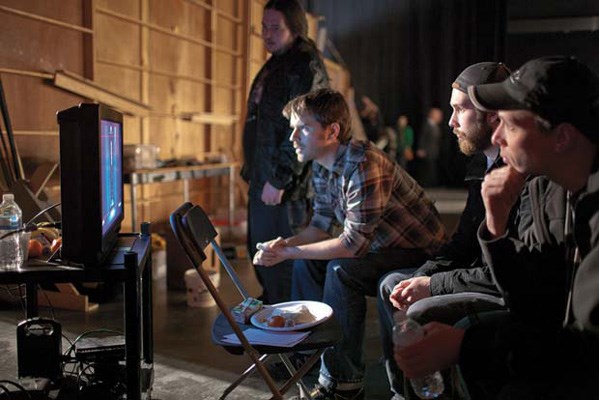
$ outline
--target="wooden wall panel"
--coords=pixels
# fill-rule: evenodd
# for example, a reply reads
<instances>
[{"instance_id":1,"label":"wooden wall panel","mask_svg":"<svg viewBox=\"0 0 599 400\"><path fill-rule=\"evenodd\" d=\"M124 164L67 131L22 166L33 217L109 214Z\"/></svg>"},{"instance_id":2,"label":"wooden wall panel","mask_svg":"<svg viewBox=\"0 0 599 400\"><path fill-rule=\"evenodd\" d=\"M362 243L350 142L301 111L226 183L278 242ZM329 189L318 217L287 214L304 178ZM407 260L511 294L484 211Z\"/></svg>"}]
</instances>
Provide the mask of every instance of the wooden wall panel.
<instances>
[{"instance_id":1,"label":"wooden wall panel","mask_svg":"<svg viewBox=\"0 0 599 400\"><path fill-rule=\"evenodd\" d=\"M101 32L95 39L97 61L101 65L103 60L121 64L128 66L139 66L141 62L140 57L140 37L141 33L140 26L132 24L127 21L119 19L113 15L98 13L95 19L97 33ZM139 94L135 91L134 98L138 98ZM107 80L106 84L111 83ZM108 89L113 90L113 88Z\"/></svg>"},{"instance_id":2,"label":"wooden wall panel","mask_svg":"<svg viewBox=\"0 0 599 400\"><path fill-rule=\"evenodd\" d=\"M39 75L61 69L66 69L83 74L83 35L88 35L67 27L82 25L82 9L80 0L58 0L38 1L2 0L0 4L7 9L0 11L0 71L17 147L25 168L26 177L32 173L36 165L46 161L57 162L59 158L58 145L58 130L55 112L83 101L81 97L49 86ZM46 20L54 20L58 24L49 24ZM56 196L60 194L53 191L50 195ZM26 13L24 17L16 12ZM15 72L11 73L2 72L7 70ZM60 22L68 26L59 26Z\"/></svg>"},{"instance_id":3,"label":"wooden wall panel","mask_svg":"<svg viewBox=\"0 0 599 400\"><path fill-rule=\"evenodd\" d=\"M124 115L124 128L125 133L124 142L126 144L139 143L143 143L142 136L141 118L136 116Z\"/></svg>"},{"instance_id":4,"label":"wooden wall panel","mask_svg":"<svg viewBox=\"0 0 599 400\"><path fill-rule=\"evenodd\" d=\"M148 144L154 144L160 147L160 159L171 159L176 157L179 150L179 140L177 135L176 137L176 122L175 118L165 118L153 117L149 119L152 127L149 136Z\"/></svg>"},{"instance_id":5,"label":"wooden wall panel","mask_svg":"<svg viewBox=\"0 0 599 400\"><path fill-rule=\"evenodd\" d=\"M160 159L195 158L201 160L223 156L230 160L242 161L241 138L246 99L251 81L268 56L260 38L263 0L0 0L0 5L9 9L0 11L0 69L18 146L26 165L59 160L56 111L73 106L87 99L53 86L50 79L57 70L65 70L85 77L106 90L149 106L149 115L138 108L140 115L125 115L125 143L155 144L160 147ZM180 182L140 186L139 220L163 221L182 200L183 186ZM227 204L227 178L219 178L190 181L192 200L202 202L208 207ZM124 229L130 229L129 188L126 186L126 217ZM343 72L334 71L335 82L345 82ZM29 18L16 15L10 9L28 13Z\"/></svg>"},{"instance_id":6,"label":"wooden wall panel","mask_svg":"<svg viewBox=\"0 0 599 400\"><path fill-rule=\"evenodd\" d=\"M2 51L0 56L4 67L10 65L11 68L28 70L52 72L57 69L67 69L82 74L83 70L82 49L83 43L81 33L76 31L21 16L0 12L0 32ZM82 19L80 1L71 0L62 2L58 0L43 2L27 2L14 0L0 2L1 5L20 11L41 16L76 25L81 25Z\"/></svg>"},{"instance_id":7,"label":"wooden wall panel","mask_svg":"<svg viewBox=\"0 0 599 400\"><path fill-rule=\"evenodd\" d=\"M140 100L140 71L135 70L112 65L98 63L95 69L95 81L97 82L107 89L113 92L134 100Z\"/></svg>"}]
</instances>

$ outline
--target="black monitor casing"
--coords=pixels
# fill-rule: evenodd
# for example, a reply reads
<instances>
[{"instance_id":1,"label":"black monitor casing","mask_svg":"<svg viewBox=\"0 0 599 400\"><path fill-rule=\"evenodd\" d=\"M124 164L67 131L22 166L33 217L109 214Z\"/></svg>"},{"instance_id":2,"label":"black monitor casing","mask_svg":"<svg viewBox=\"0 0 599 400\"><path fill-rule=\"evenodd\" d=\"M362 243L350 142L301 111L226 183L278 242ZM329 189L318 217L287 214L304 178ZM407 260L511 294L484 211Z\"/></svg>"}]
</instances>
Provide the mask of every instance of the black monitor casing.
<instances>
[{"instance_id":1,"label":"black monitor casing","mask_svg":"<svg viewBox=\"0 0 599 400\"><path fill-rule=\"evenodd\" d=\"M107 120L120 123L120 149L123 145L123 118L122 114L104 105L87 103L82 103L77 106L66 109L56 113L60 129L60 163L62 226L62 241L61 258L65 263L93 267L102 264L115 245L123 218L122 206L119 215L106 234L102 233L101 178L100 167L101 148L100 137L100 120ZM119 163L122 167L122 150Z\"/></svg>"}]
</instances>

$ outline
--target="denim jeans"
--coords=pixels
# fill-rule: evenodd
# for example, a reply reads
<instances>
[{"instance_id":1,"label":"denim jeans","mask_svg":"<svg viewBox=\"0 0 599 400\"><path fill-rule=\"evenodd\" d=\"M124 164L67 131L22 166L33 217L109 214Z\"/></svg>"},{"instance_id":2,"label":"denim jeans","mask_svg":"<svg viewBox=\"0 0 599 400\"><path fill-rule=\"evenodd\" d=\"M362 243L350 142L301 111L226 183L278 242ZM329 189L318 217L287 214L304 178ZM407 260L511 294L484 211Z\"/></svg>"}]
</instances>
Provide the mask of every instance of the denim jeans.
<instances>
[{"instance_id":1,"label":"denim jeans","mask_svg":"<svg viewBox=\"0 0 599 400\"><path fill-rule=\"evenodd\" d=\"M419 300L408 308L407 315L423 325L432 321L453 325L467 316L490 311L506 309L503 299L483 293L464 292L460 293L433 296ZM395 285L401 281L412 277L413 270L392 271L382 278L379 287L379 295L377 301L379 315L384 362L391 391L395 394L403 394L403 374L394 360L392 334L394 322L393 315L395 309L389 300L389 296Z\"/></svg>"},{"instance_id":2,"label":"denim jeans","mask_svg":"<svg viewBox=\"0 0 599 400\"><path fill-rule=\"evenodd\" d=\"M295 229L305 226L307 218L307 200L288 201L274 206L266 205L261 199L259 194L250 192L248 208L248 233L247 238L248 254L252 260L257 251L256 244L274 239L279 236L285 238L293 235ZM263 289L262 299L267 304L289 301L291 297L291 288L293 261L285 261L270 267L255 265L256 276Z\"/></svg>"},{"instance_id":3,"label":"denim jeans","mask_svg":"<svg viewBox=\"0 0 599 400\"><path fill-rule=\"evenodd\" d=\"M366 302L365 296L376 296L379 278L391 270L404 267L414 267L419 265L428 257L422 250L387 249L378 253L370 253L361 258L324 260L298 260L294 261L292 295L293 300L316 300L329 304L333 309L335 318L339 321L342 329L342 340L336 345L326 350L322 356L319 383L328 389L347 390L360 389L363 385L364 376L363 343L365 328Z\"/></svg>"}]
</instances>

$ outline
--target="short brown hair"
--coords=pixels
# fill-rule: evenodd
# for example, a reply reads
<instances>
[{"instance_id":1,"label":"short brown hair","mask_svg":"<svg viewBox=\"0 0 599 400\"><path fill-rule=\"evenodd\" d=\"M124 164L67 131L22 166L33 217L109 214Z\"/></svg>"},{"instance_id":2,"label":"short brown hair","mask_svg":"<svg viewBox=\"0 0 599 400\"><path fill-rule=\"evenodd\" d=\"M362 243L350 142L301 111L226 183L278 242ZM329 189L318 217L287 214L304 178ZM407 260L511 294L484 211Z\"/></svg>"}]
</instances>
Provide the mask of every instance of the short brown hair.
<instances>
[{"instance_id":1,"label":"short brown hair","mask_svg":"<svg viewBox=\"0 0 599 400\"><path fill-rule=\"evenodd\" d=\"M289 119L291 114L300 115L308 111L324 128L334 123L338 123L340 127L339 137L339 141L344 144L350 141L351 137L351 122L349 108L342 94L336 91L324 88L313 91L295 98L288 102L283 111L283 115Z\"/></svg>"}]
</instances>

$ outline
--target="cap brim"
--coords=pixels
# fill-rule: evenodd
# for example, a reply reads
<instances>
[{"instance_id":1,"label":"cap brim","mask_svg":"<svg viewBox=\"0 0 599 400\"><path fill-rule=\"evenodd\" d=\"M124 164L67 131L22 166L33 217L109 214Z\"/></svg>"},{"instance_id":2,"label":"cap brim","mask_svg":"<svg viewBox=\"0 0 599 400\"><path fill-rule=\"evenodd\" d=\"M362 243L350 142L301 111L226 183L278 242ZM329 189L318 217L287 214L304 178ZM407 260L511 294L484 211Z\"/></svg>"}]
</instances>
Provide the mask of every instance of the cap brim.
<instances>
[{"instance_id":1,"label":"cap brim","mask_svg":"<svg viewBox=\"0 0 599 400\"><path fill-rule=\"evenodd\" d=\"M472 86L468 87L468 94L470 99L477 109L484 111L510 110L525 109L529 108L523 103L511 96L507 88L506 82L509 82L509 79L504 82Z\"/></svg>"}]
</instances>

